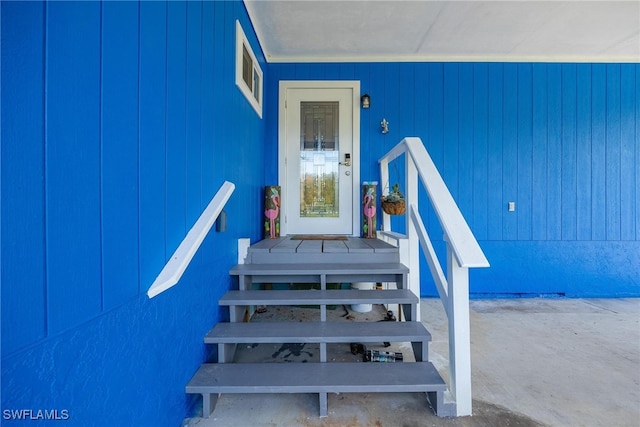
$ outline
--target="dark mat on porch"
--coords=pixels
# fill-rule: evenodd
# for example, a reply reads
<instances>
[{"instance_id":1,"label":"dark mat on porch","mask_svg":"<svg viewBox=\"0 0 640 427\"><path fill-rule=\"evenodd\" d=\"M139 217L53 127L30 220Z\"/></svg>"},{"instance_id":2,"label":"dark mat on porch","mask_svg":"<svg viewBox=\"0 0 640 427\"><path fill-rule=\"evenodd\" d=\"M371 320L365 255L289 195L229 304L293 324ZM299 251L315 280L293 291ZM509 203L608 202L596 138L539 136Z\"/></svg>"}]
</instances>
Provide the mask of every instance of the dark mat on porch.
<instances>
[{"instance_id":1,"label":"dark mat on porch","mask_svg":"<svg viewBox=\"0 0 640 427\"><path fill-rule=\"evenodd\" d=\"M291 240L341 240L345 241L348 240L348 236L338 235L293 235L292 237L291 235Z\"/></svg>"}]
</instances>

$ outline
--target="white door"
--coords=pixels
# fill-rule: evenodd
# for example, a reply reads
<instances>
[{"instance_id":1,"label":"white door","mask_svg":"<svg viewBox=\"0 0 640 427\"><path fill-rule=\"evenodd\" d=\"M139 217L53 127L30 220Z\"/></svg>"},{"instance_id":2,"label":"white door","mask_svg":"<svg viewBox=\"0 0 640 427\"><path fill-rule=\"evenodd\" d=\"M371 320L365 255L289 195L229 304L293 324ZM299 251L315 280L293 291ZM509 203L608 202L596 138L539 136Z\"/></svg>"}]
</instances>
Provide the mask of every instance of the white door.
<instances>
[{"instance_id":1,"label":"white door","mask_svg":"<svg viewBox=\"0 0 640 427\"><path fill-rule=\"evenodd\" d=\"M288 81L280 83L279 156L279 179L282 190L282 207L281 230L283 234L333 234L358 235L359 213L359 82L333 82Z\"/></svg>"}]
</instances>

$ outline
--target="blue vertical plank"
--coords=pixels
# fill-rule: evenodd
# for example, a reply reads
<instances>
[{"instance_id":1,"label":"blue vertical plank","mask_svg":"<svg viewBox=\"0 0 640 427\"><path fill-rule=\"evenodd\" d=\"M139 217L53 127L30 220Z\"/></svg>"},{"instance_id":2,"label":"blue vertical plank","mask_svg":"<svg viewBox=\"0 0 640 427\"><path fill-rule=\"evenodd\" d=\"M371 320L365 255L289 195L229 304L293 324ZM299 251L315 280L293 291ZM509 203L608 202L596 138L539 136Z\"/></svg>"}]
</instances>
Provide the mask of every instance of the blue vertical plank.
<instances>
[{"instance_id":1,"label":"blue vertical plank","mask_svg":"<svg viewBox=\"0 0 640 427\"><path fill-rule=\"evenodd\" d=\"M506 209L503 194L502 184L503 166L503 96L504 73L502 64L489 64L488 73L488 103L487 134L488 176L487 180L488 192L488 218L487 239L492 240L503 240L503 216Z\"/></svg>"},{"instance_id":2,"label":"blue vertical plank","mask_svg":"<svg viewBox=\"0 0 640 427\"><path fill-rule=\"evenodd\" d=\"M43 82L45 77L44 58L45 7L43 2L1 2L0 41L2 94L1 101L1 180L2 256L0 260L1 282L1 347L3 357L44 337L46 333L45 232L45 214L44 101Z\"/></svg>"},{"instance_id":3,"label":"blue vertical plank","mask_svg":"<svg viewBox=\"0 0 640 427\"><path fill-rule=\"evenodd\" d=\"M443 166L444 134L443 135L444 121L444 77L443 73L444 67L440 62L435 64L428 64L428 94L427 139L429 143L428 147L430 156L438 169L442 174Z\"/></svg>"},{"instance_id":4,"label":"blue vertical plank","mask_svg":"<svg viewBox=\"0 0 640 427\"><path fill-rule=\"evenodd\" d=\"M213 75L217 77L214 80L214 88L216 99L230 99L232 90L235 93L238 89L229 85L225 79L230 78L225 70L231 66L234 74L235 72L235 63L229 63L230 59L228 43L216 42L215 41L213 55L215 59ZM225 149L225 141L223 136L223 132L226 127L224 114L228 113L228 109L224 102L214 102L213 107L213 114L210 118L215 136L213 141L214 157L213 161L216 165L216 169L214 177L219 180L226 177L225 162L221 162L220 155ZM214 41L225 40L225 9L227 2L217 2L214 3ZM235 30L234 28L233 45L235 51ZM235 74L232 81L235 81Z\"/></svg>"},{"instance_id":5,"label":"blue vertical plank","mask_svg":"<svg viewBox=\"0 0 640 427\"><path fill-rule=\"evenodd\" d=\"M361 160L364 167L373 167L366 164L372 165L375 163L377 169L377 160L386 152L385 147L385 137L380 131L380 120L386 113L385 78L384 68L382 64L371 64L370 73L370 87L371 105L369 110L366 114L371 118L370 125L370 130L371 134L369 147L361 150ZM389 178L390 182L380 182L381 187L391 187L398 179L397 175L390 165L389 172ZM366 176L367 170L362 168L361 173L361 177Z\"/></svg>"},{"instance_id":6,"label":"blue vertical plank","mask_svg":"<svg viewBox=\"0 0 640 427\"><path fill-rule=\"evenodd\" d=\"M459 184L457 202L460 210L469 223L473 217L473 192L474 184L473 180L474 160L473 156L474 150L474 137L473 133L474 129L474 65L470 63L460 64L459 79L459 116L458 171Z\"/></svg>"},{"instance_id":7,"label":"blue vertical plank","mask_svg":"<svg viewBox=\"0 0 640 427\"><path fill-rule=\"evenodd\" d=\"M399 110L401 103L405 101L401 98L400 87L400 63L384 63L382 65L384 72L384 85L385 97L384 112L381 118L386 118L389 123L389 133L384 135L384 150L378 153L378 158L393 147L405 136L402 132L406 131L402 127Z\"/></svg>"},{"instance_id":8,"label":"blue vertical plank","mask_svg":"<svg viewBox=\"0 0 640 427\"><path fill-rule=\"evenodd\" d=\"M591 65L585 64L580 64L577 69L577 127L576 131L577 143L577 167L576 171L577 189L577 240L591 240L592 231L591 228L592 223L591 214L591 189L591 159L592 155L591 144Z\"/></svg>"},{"instance_id":9,"label":"blue vertical plank","mask_svg":"<svg viewBox=\"0 0 640 427\"><path fill-rule=\"evenodd\" d=\"M347 80L358 80L356 73L356 64L352 63L342 63L338 65L339 71L338 75L340 79Z\"/></svg>"},{"instance_id":10,"label":"blue vertical plank","mask_svg":"<svg viewBox=\"0 0 640 427\"><path fill-rule=\"evenodd\" d=\"M359 157L355 160L355 164L360 168L360 175L361 181L369 181L367 180L379 181L378 192L381 194L386 183L381 182L379 170L380 170L378 162L371 157L371 139L374 132L372 122L374 118L371 113L371 108L366 109L360 108L360 138ZM356 63L353 70L355 79L360 81L360 97L365 94L371 97L370 63ZM378 214L378 224L382 224L381 216L382 214L379 210Z\"/></svg>"},{"instance_id":11,"label":"blue vertical plank","mask_svg":"<svg viewBox=\"0 0 640 427\"><path fill-rule=\"evenodd\" d=\"M459 135L459 64L444 64L444 71L444 137L443 166L441 174L454 199L458 201L458 157Z\"/></svg>"},{"instance_id":12,"label":"blue vertical plank","mask_svg":"<svg viewBox=\"0 0 640 427\"><path fill-rule=\"evenodd\" d=\"M102 305L101 284L100 173L100 4L93 2L68 3L52 2L47 4L46 103L47 249L47 281L49 333L57 333L97 315Z\"/></svg>"},{"instance_id":13,"label":"blue vertical plank","mask_svg":"<svg viewBox=\"0 0 640 427\"><path fill-rule=\"evenodd\" d=\"M334 74L335 67L332 67L332 64L324 63L315 63L310 65L310 66L307 70L311 78L319 80L326 80L328 74Z\"/></svg>"},{"instance_id":14,"label":"blue vertical plank","mask_svg":"<svg viewBox=\"0 0 640 427\"><path fill-rule=\"evenodd\" d=\"M547 64L533 64L533 80L532 133L532 200L531 204L532 240L547 240L547 166L548 156L547 151L548 109Z\"/></svg>"},{"instance_id":15,"label":"blue vertical plank","mask_svg":"<svg viewBox=\"0 0 640 427\"><path fill-rule=\"evenodd\" d=\"M197 1L187 1L186 51L186 203L186 222L188 230L195 223L203 209L207 206L208 200L201 200L201 185L202 167L201 163L202 151L201 131L202 73L202 42L201 38L202 16L202 1Z\"/></svg>"},{"instance_id":16,"label":"blue vertical plank","mask_svg":"<svg viewBox=\"0 0 640 427\"><path fill-rule=\"evenodd\" d=\"M517 229L518 240L532 240L532 171L534 166L532 162L532 96L532 64L518 64L518 122L517 137L518 141L517 148L517 160L518 174L517 187L518 191L517 200L517 205L518 231Z\"/></svg>"},{"instance_id":17,"label":"blue vertical plank","mask_svg":"<svg viewBox=\"0 0 640 427\"><path fill-rule=\"evenodd\" d=\"M265 114L264 118L265 130L265 150L266 154L264 163L265 171L265 175L262 182L267 185L278 182L278 119L279 83L282 78L283 64L269 64L268 68L268 81L271 84L265 84Z\"/></svg>"},{"instance_id":18,"label":"blue vertical plank","mask_svg":"<svg viewBox=\"0 0 640 427\"><path fill-rule=\"evenodd\" d=\"M338 64L334 63L321 63L316 66L322 71L319 71L319 75L321 78L321 80L335 80L339 71Z\"/></svg>"},{"instance_id":19,"label":"blue vertical plank","mask_svg":"<svg viewBox=\"0 0 640 427\"><path fill-rule=\"evenodd\" d=\"M166 179L165 171L166 153L165 141L166 135L166 38L167 6L165 2L140 2L140 41L139 72L140 78L139 97L140 101L139 108L139 201L140 277L141 291L145 292L153 282L165 264L165 235L166 211L165 207Z\"/></svg>"},{"instance_id":20,"label":"blue vertical plank","mask_svg":"<svg viewBox=\"0 0 640 427\"><path fill-rule=\"evenodd\" d=\"M414 98L414 135L420 137L427 151L431 155L430 148L433 142L429 140L428 116L429 86L425 83L429 81L429 71L428 64L424 63L419 63L413 65L414 71L414 80L413 82L415 95ZM421 184L418 184L419 190L419 207L426 227L429 227L432 220L432 210L427 208L429 204L427 197L428 197Z\"/></svg>"},{"instance_id":21,"label":"blue vertical plank","mask_svg":"<svg viewBox=\"0 0 640 427\"><path fill-rule=\"evenodd\" d=\"M324 65L324 80L343 80L346 78L341 75L341 68L342 64L338 63L328 63Z\"/></svg>"},{"instance_id":22,"label":"blue vertical plank","mask_svg":"<svg viewBox=\"0 0 640 427\"><path fill-rule=\"evenodd\" d=\"M472 230L477 240L486 240L488 235L488 201L489 197L488 178L489 173L488 166L488 97L489 77L487 63L474 64L474 71L473 144L473 189Z\"/></svg>"},{"instance_id":23,"label":"blue vertical plank","mask_svg":"<svg viewBox=\"0 0 640 427\"><path fill-rule=\"evenodd\" d=\"M504 91L503 95L504 99L503 122L503 165L502 184L504 200L502 209L503 223L503 239L508 240L517 240L518 210L516 205L516 212L508 212L507 207L507 202L516 202L518 194L518 172L517 168L518 144L517 135L518 113L518 68L517 64L504 64Z\"/></svg>"},{"instance_id":24,"label":"blue vertical plank","mask_svg":"<svg viewBox=\"0 0 640 427\"><path fill-rule=\"evenodd\" d=\"M390 148L394 146L406 136L411 136L415 134L414 128L415 124L415 95L414 91L415 73L413 64L409 63L401 63L394 67L387 67L387 78L395 83L388 85L386 90L388 91L387 96L393 95L393 103L390 105L396 105L394 114L388 114L387 119L391 122L396 123L391 128L386 142L391 144L386 146ZM398 164L399 175L401 175L400 182L405 182L405 168L403 163ZM400 219L402 230L405 226L404 219ZM392 224L401 218L392 217ZM420 194L418 191L418 203ZM400 160L404 162L404 158Z\"/></svg>"},{"instance_id":25,"label":"blue vertical plank","mask_svg":"<svg viewBox=\"0 0 640 427\"><path fill-rule=\"evenodd\" d=\"M446 79L449 86L456 88L455 93L457 98L457 69L453 77L443 63L429 63L424 76L416 77L416 85L423 85L428 86L427 117L427 137L425 141L429 153L439 173L444 180L450 191L454 191L452 187L458 181L446 176L446 156L447 148L450 144L447 133L447 125L455 125L457 118L457 107L455 113L455 119L450 120L444 119L447 115L445 103L447 89L445 83ZM426 227L432 239L441 240L443 235L440 223L425 192L425 198L421 210L426 216ZM457 149L457 131L456 129L454 143Z\"/></svg>"},{"instance_id":26,"label":"blue vertical plank","mask_svg":"<svg viewBox=\"0 0 640 427\"><path fill-rule=\"evenodd\" d=\"M102 164L101 192L102 196L102 268L104 308L108 310L138 293L138 66L138 4L131 2L104 2L102 6Z\"/></svg>"},{"instance_id":27,"label":"blue vertical plank","mask_svg":"<svg viewBox=\"0 0 640 427\"><path fill-rule=\"evenodd\" d=\"M322 76L310 77L318 72L313 70L318 70L318 64L303 63L301 64L297 64L292 67L295 71L294 76L293 74L292 79L302 80L307 79L314 79L322 80Z\"/></svg>"},{"instance_id":28,"label":"blue vertical plank","mask_svg":"<svg viewBox=\"0 0 640 427\"><path fill-rule=\"evenodd\" d=\"M563 64L562 67L562 240L575 240L577 236L576 209L577 208L576 165L576 64Z\"/></svg>"},{"instance_id":29,"label":"blue vertical plank","mask_svg":"<svg viewBox=\"0 0 640 427\"><path fill-rule=\"evenodd\" d=\"M621 152L620 115L620 64L607 64L607 84L606 88L607 92L606 103L607 112L606 121L606 195L606 232L607 240L620 240L621 233L620 214L620 190L621 186L620 173Z\"/></svg>"},{"instance_id":30,"label":"blue vertical plank","mask_svg":"<svg viewBox=\"0 0 640 427\"><path fill-rule=\"evenodd\" d=\"M205 1L202 6L202 55L201 74L202 78L200 114L201 120L201 132L202 154L201 158L202 180L202 199L204 203L208 203L218 189L214 187L215 173L215 158L214 141L215 135L213 123L215 100L215 76L214 72L215 68L215 48L214 17L215 11L213 2Z\"/></svg>"},{"instance_id":31,"label":"blue vertical plank","mask_svg":"<svg viewBox=\"0 0 640 427\"><path fill-rule=\"evenodd\" d=\"M167 19L167 120L166 138L167 147L166 168L166 183L167 187L166 202L166 238L167 252L164 257L168 259L178 246L186 234L187 229L186 220L186 98L185 90L186 72L186 4L182 2L168 2Z\"/></svg>"},{"instance_id":32,"label":"blue vertical plank","mask_svg":"<svg viewBox=\"0 0 640 427\"><path fill-rule=\"evenodd\" d=\"M382 63L385 84L384 88L385 94L384 114L379 117L385 117L389 124L389 132L383 135L383 144L379 147L383 149L377 152L376 158L380 158L384 154L396 145L406 135L407 125L402 122L401 115L401 105L406 103L411 104L412 100L405 99L402 92L400 73L406 64L392 63ZM390 186L397 181L402 187L405 182L404 156L395 160L390 167L390 177L391 181ZM391 221L393 229L403 232L405 231L405 222L403 218L392 216Z\"/></svg>"},{"instance_id":33,"label":"blue vertical plank","mask_svg":"<svg viewBox=\"0 0 640 427\"><path fill-rule=\"evenodd\" d=\"M635 137L633 138L635 142L635 159L634 164L636 165L635 176L635 213L636 235L636 240L640 240L640 93L640 65L635 64L635 97L634 101L635 121Z\"/></svg>"},{"instance_id":34,"label":"blue vertical plank","mask_svg":"<svg viewBox=\"0 0 640 427\"><path fill-rule=\"evenodd\" d=\"M379 167L376 159L372 159L370 154L371 138L374 133L373 126L373 122L375 118L371 113L371 109L360 109L360 159L361 177L364 181L368 175L379 178ZM361 82L361 95L367 94L372 97L371 92L370 64L366 63L359 63L354 65L355 79Z\"/></svg>"},{"instance_id":35,"label":"blue vertical plank","mask_svg":"<svg viewBox=\"0 0 640 427\"><path fill-rule=\"evenodd\" d=\"M201 192L201 198L204 204L208 203L218 190L220 181L216 178L217 173L216 169L215 132L214 124L216 104L222 104L216 101L216 77L215 72L216 62L216 50L221 43L216 43L215 34L215 2L204 1L202 5L202 53L201 74L202 78L200 114L201 120L201 142L202 146L201 167L202 173ZM215 238L215 234L211 231L203 242L199 252L206 256L216 252L219 248L219 240ZM265 105L265 110L269 109Z\"/></svg>"},{"instance_id":36,"label":"blue vertical plank","mask_svg":"<svg viewBox=\"0 0 640 427\"><path fill-rule=\"evenodd\" d=\"M416 83L414 64L404 63L400 65L398 74L395 77L398 83L397 92L401 94L398 107L397 124L398 134L397 143L406 136L415 136L415 106L416 98L415 93Z\"/></svg>"},{"instance_id":37,"label":"blue vertical plank","mask_svg":"<svg viewBox=\"0 0 640 427\"><path fill-rule=\"evenodd\" d=\"M227 40L234 40L234 43L222 43L218 52L218 60L220 64L219 72L220 84L220 99L231 99L243 97L238 88L222 82L235 81L235 20L234 3L225 1L216 3L216 39ZM234 144L230 146L225 142L241 136L233 134L229 128L236 129L243 129L243 125L236 120L236 109L231 110L225 107L224 103L220 103L220 113L216 118L217 156L216 161L220 175L234 182L233 178L237 180L236 185L244 181L233 172L229 163L224 161L221 154L227 150L227 155L239 157L238 147ZM243 99L241 104L237 100L233 105L242 105L245 109L251 108Z\"/></svg>"},{"instance_id":38,"label":"blue vertical plank","mask_svg":"<svg viewBox=\"0 0 640 427\"><path fill-rule=\"evenodd\" d=\"M547 188L547 240L561 240L562 236L561 211L562 211L562 164L561 160L562 152L562 89L561 64L548 64L548 155L547 159L548 163L547 168L548 173Z\"/></svg>"},{"instance_id":39,"label":"blue vertical plank","mask_svg":"<svg viewBox=\"0 0 640 427\"><path fill-rule=\"evenodd\" d=\"M636 206L635 201L635 193L640 190L634 185L638 166L634 163L635 149L637 141L634 137L635 131L635 116L634 107L637 90L635 83L635 64L622 64L620 78L620 105L621 115L620 132L621 136L620 177L621 184L620 203L620 210L621 240L634 240L636 232L635 215Z\"/></svg>"},{"instance_id":40,"label":"blue vertical plank","mask_svg":"<svg viewBox=\"0 0 640 427\"><path fill-rule=\"evenodd\" d=\"M444 169L444 162L443 158L444 148L444 130L443 126L444 120L444 85L443 64L439 63L427 63L428 74L423 77L423 81L427 81L428 91L426 141L428 150L431 157L440 174L442 174ZM427 227L432 239L437 238L443 234L436 231L440 229L440 225L436 215L430 213L428 219ZM429 212L433 212L430 208Z\"/></svg>"},{"instance_id":41,"label":"blue vertical plank","mask_svg":"<svg viewBox=\"0 0 640 427\"><path fill-rule=\"evenodd\" d=\"M379 170L378 159L374 157L373 148L374 144L374 140L377 136L377 131L376 127L378 116L376 112L376 104L379 100L376 94L378 85L375 83L373 75L375 67L368 63L361 63L356 65L357 78L360 79L360 91L361 95L368 94L371 100L370 108L366 109L360 109L360 176L363 180L369 173L377 179L380 177ZM379 186L386 185L382 181Z\"/></svg>"},{"instance_id":42,"label":"blue vertical plank","mask_svg":"<svg viewBox=\"0 0 640 427\"><path fill-rule=\"evenodd\" d=\"M294 80L298 74L297 67L298 69L298 65L286 64L270 64L269 69L272 74L272 69L276 69L279 77L277 81L290 80Z\"/></svg>"},{"instance_id":43,"label":"blue vertical plank","mask_svg":"<svg viewBox=\"0 0 640 427\"><path fill-rule=\"evenodd\" d=\"M593 240L606 240L606 118L606 65L602 64L592 64L591 89L591 119L592 117L591 128L592 141L591 150L591 179L592 183L591 216L591 236Z\"/></svg>"}]
</instances>

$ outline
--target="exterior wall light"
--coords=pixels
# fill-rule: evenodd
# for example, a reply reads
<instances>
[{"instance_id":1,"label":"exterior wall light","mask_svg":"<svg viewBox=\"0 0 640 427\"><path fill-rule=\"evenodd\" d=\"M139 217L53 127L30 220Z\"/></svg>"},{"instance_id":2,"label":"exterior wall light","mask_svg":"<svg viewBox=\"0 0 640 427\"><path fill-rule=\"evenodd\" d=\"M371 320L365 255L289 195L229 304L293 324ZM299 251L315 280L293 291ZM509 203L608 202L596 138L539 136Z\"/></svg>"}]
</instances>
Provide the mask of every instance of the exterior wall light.
<instances>
[{"instance_id":1,"label":"exterior wall light","mask_svg":"<svg viewBox=\"0 0 640 427\"><path fill-rule=\"evenodd\" d=\"M361 104L363 109L367 109L370 108L370 97L368 94L364 94L361 98Z\"/></svg>"}]
</instances>

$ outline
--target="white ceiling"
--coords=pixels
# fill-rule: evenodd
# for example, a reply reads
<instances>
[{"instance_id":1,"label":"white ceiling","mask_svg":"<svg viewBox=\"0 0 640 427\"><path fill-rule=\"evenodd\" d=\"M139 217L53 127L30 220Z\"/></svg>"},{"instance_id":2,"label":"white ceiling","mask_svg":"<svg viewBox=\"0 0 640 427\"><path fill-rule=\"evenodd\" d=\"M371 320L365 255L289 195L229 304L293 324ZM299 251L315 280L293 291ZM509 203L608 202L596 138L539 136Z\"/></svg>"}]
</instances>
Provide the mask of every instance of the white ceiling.
<instances>
[{"instance_id":1,"label":"white ceiling","mask_svg":"<svg viewBox=\"0 0 640 427\"><path fill-rule=\"evenodd\" d=\"M640 0L626 1L562 1L556 0L476 1L340 0L244 0L247 9L268 62L399 61L495 61L572 62L640 62Z\"/></svg>"}]
</instances>

